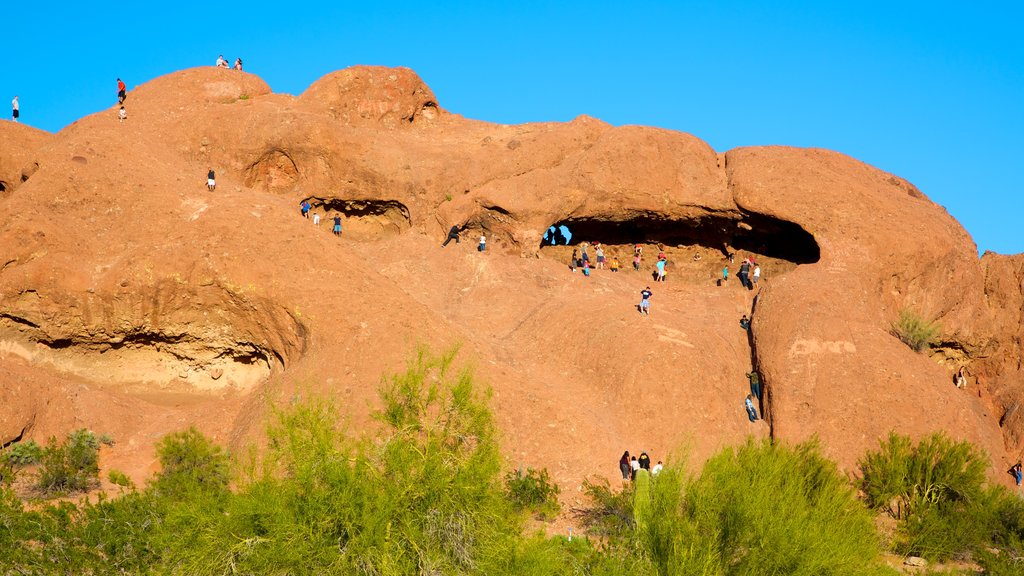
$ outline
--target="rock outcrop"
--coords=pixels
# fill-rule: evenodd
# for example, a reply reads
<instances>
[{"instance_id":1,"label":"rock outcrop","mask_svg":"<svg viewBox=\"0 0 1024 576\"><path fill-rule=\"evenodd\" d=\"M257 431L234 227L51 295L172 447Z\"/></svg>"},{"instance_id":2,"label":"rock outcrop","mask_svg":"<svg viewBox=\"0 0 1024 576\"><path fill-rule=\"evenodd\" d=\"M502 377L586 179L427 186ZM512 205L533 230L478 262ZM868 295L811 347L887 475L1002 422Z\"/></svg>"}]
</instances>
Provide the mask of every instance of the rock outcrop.
<instances>
[{"instance_id":1,"label":"rock outcrop","mask_svg":"<svg viewBox=\"0 0 1024 576\"><path fill-rule=\"evenodd\" d=\"M615 127L584 115L570 122L508 126L468 120L443 109L430 89L411 70L361 66L327 75L298 97L276 94L256 75L211 67L181 71L146 83L128 94L129 121L119 123L114 108L83 118L54 136L3 123L0 168L0 352L10 385L0 391L6 410L0 428L5 443L85 425L121 435L111 463L143 480L152 468L152 447L161 434L193 423L225 443L244 443L260 431L267 405L313 391L337 396L355 427L368 426L380 373L398 370L417 343L460 344L490 386L510 462L547 467L566 487L593 473L611 476L623 447L666 453L688 443L695 459L751 434L796 441L817 434L829 455L849 467L891 429L917 436L940 429L983 446L993 458L993 477L1024 442L1024 411L1019 410L1024 264L1019 256L978 255L962 226L912 184L835 152L777 147L745 148L719 153L692 135L638 126ZM890 324L904 307L943 323L942 339L931 355L915 354L890 333ZM599 242L625 269L582 277L564 266L571 250L582 242ZM757 291L715 283L730 253L757 258L765 273ZM668 283L655 285L652 316L644 319L633 309L659 245L670 261ZM763 375L765 423L748 423L742 406L752 365ZM962 365L977 377L965 393L951 385L951 374ZM463 226L468 242L437 248L451 225ZM299 216L298 205L308 200L322 220L319 228ZM629 270L635 243L645 246L644 274ZM549 230L570 229L572 246L552 245ZM333 217L344 221L341 239L328 232ZM206 171L217 171L217 191L206 190ZM470 248L482 233L488 237L487 253ZM749 334L736 322L755 310Z\"/></svg>"}]
</instances>

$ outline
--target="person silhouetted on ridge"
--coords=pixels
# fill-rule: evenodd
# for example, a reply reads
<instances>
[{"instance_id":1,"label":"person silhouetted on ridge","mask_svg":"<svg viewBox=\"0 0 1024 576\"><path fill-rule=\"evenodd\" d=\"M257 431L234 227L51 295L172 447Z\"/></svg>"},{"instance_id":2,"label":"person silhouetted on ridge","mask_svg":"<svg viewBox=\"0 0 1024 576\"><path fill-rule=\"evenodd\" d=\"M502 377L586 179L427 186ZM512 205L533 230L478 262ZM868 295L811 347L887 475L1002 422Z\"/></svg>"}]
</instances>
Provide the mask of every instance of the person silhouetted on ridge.
<instances>
[{"instance_id":1,"label":"person silhouetted on ridge","mask_svg":"<svg viewBox=\"0 0 1024 576\"><path fill-rule=\"evenodd\" d=\"M118 103L123 104L126 98L126 86L123 81L119 78L117 78L118 98Z\"/></svg>"},{"instance_id":2,"label":"person silhouetted on ridge","mask_svg":"<svg viewBox=\"0 0 1024 576\"><path fill-rule=\"evenodd\" d=\"M12 120L18 123L20 115L19 102L19 98L16 94L12 101Z\"/></svg>"},{"instance_id":3,"label":"person silhouetted on ridge","mask_svg":"<svg viewBox=\"0 0 1024 576\"><path fill-rule=\"evenodd\" d=\"M234 70L241 71L243 70L243 66L241 58L236 58L236 60L234 64Z\"/></svg>"},{"instance_id":4,"label":"person silhouetted on ridge","mask_svg":"<svg viewBox=\"0 0 1024 576\"><path fill-rule=\"evenodd\" d=\"M221 53L218 58L216 63L216 67L221 68L228 68L228 63L227 61Z\"/></svg>"}]
</instances>

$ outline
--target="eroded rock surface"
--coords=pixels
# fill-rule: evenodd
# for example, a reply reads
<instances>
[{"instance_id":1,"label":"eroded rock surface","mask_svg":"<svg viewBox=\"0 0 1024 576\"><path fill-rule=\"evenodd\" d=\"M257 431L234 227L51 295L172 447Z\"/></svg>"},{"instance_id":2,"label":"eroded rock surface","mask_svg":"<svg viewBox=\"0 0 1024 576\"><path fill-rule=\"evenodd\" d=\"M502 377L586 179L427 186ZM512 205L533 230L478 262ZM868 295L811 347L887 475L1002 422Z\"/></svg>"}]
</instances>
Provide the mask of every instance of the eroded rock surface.
<instances>
[{"instance_id":1,"label":"eroded rock surface","mask_svg":"<svg viewBox=\"0 0 1024 576\"><path fill-rule=\"evenodd\" d=\"M612 476L623 448L666 454L687 443L695 460L751 434L793 441L819 435L827 453L849 467L891 429L917 436L940 429L982 445L992 457L994 478L1024 439L1021 382L1021 256L978 255L964 229L912 184L835 152L777 147L747 148L720 153L692 135L638 126L615 127L584 115L570 122L507 126L469 120L444 110L426 85L410 70L362 66L329 74L298 97L277 94L252 74L212 68L181 70L131 91L129 122L119 123L114 109L94 114L51 136L0 125L15 145L0 148L0 180L20 182L0 195L0 354L6 371L0 439L6 442L86 425L121 435L110 462L142 481L153 467L152 446L162 434L194 424L223 441L240 446L261 431L266 407L315 391L336 396L355 427L369 426L380 373L399 370L418 342L442 348L458 341L491 387L509 463L549 467L558 482L573 488L588 474ZM890 333L890 324L904 307L941 321L944 334L934 355L915 354ZM573 274L565 264L582 242L601 242L624 270ZM766 422L748 423L742 405L752 364L764 375ZM755 256L765 272L757 291L740 289L735 279L740 257ZM653 284L649 272L660 249L669 259L669 283ZM652 316L643 319L634 308L643 286L654 285ZM962 365L976 376L966 392L951 386L951 374ZM463 226L462 243L438 248L451 225ZM304 200L322 217L319 228L298 214ZM568 245L544 237L562 225L573 231ZM645 248L641 273L630 269L634 244ZM737 322L754 307L757 299L750 339ZM217 191L206 190L206 171L217 171ZM344 221L340 239L329 232L335 215ZM486 253L474 250L481 233L489 239ZM734 279L716 285L726 264Z\"/></svg>"}]
</instances>

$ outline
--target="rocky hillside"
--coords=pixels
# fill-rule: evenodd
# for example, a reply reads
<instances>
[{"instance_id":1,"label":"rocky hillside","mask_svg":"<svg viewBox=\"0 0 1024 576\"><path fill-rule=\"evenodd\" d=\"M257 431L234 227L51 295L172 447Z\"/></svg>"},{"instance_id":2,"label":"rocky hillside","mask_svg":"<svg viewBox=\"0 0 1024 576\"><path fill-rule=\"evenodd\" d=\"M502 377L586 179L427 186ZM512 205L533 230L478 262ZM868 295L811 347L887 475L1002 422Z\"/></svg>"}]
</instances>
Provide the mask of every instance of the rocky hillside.
<instances>
[{"instance_id":1,"label":"rocky hillside","mask_svg":"<svg viewBox=\"0 0 1024 576\"><path fill-rule=\"evenodd\" d=\"M6 444L86 426L116 438L103 463L143 481L154 469L153 443L165 433L191 425L236 448L259 436L268 407L299 395L327 392L344 400L351 427L369 426L380 374L399 370L419 343L441 348L460 343L465 357L491 387L509 464L548 467L571 499L585 475L614 476L621 451L647 449L657 458L686 445L695 459L752 434L794 441L818 435L827 455L848 466L891 430L918 436L940 429L986 448L996 479L1024 447L1023 373L1024 259L978 252L963 227L910 183L835 152L778 147L746 148L720 153L689 134L636 126L614 127L595 119L510 126L468 120L443 109L429 88L409 69L356 67L329 74L297 97L275 93L255 75L210 67L186 70L153 80L128 93L125 123L111 106L52 135L7 122L0 123L0 400L0 441ZM942 323L941 338L930 354L917 354L890 333L890 325L904 308ZM568 270L569 253L582 242L601 242L623 271L594 270L590 277ZM743 407L752 366L764 380L763 421L748 423ZM755 257L764 272L756 290L742 289L734 277L742 257ZM661 244L668 259L668 282L654 285L650 275ZM552 226L571 230L571 245L552 246L544 235ZM639 290L653 286L651 317L638 314ZM452 225L464 227L461 243L439 247ZM641 272L631 270L633 244L645 248ZM303 200L322 218L318 227L298 212ZM964 365L968 388L954 388L951 375ZM738 325L741 315L753 313L749 334ZM343 220L340 238L329 230L334 216ZM206 174L216 170L216 191L207 190ZM487 252L475 250L480 234L487 235ZM716 283L727 263L732 279Z\"/></svg>"}]
</instances>

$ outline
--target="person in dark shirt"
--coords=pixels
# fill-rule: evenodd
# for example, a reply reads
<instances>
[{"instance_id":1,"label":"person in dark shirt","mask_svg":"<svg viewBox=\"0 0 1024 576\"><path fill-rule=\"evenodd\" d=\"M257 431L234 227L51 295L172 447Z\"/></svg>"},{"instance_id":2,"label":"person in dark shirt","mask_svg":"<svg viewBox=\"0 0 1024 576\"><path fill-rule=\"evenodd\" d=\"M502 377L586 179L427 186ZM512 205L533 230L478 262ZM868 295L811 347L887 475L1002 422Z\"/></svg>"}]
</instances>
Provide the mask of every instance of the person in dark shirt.
<instances>
[{"instance_id":1,"label":"person in dark shirt","mask_svg":"<svg viewBox=\"0 0 1024 576\"><path fill-rule=\"evenodd\" d=\"M341 217L337 215L333 217L333 234L337 236L341 236Z\"/></svg>"},{"instance_id":2,"label":"person in dark shirt","mask_svg":"<svg viewBox=\"0 0 1024 576\"><path fill-rule=\"evenodd\" d=\"M650 471L650 458L646 452L642 452L638 459L638 461L640 468L646 470Z\"/></svg>"},{"instance_id":3,"label":"person in dark shirt","mask_svg":"<svg viewBox=\"0 0 1024 576\"><path fill-rule=\"evenodd\" d=\"M628 451L625 451L620 459L619 464L620 471L622 475L623 482L629 481L631 474L630 456Z\"/></svg>"},{"instance_id":4,"label":"person in dark shirt","mask_svg":"<svg viewBox=\"0 0 1024 576\"><path fill-rule=\"evenodd\" d=\"M458 225L453 225L449 231L446 239L442 245L444 248L450 241L454 239L457 244L460 243L459 234L460 229Z\"/></svg>"},{"instance_id":5,"label":"person in dark shirt","mask_svg":"<svg viewBox=\"0 0 1024 576\"><path fill-rule=\"evenodd\" d=\"M208 183L207 181L209 191L215 191L216 186L215 177L215 172L211 167L208 172Z\"/></svg>"}]
</instances>

